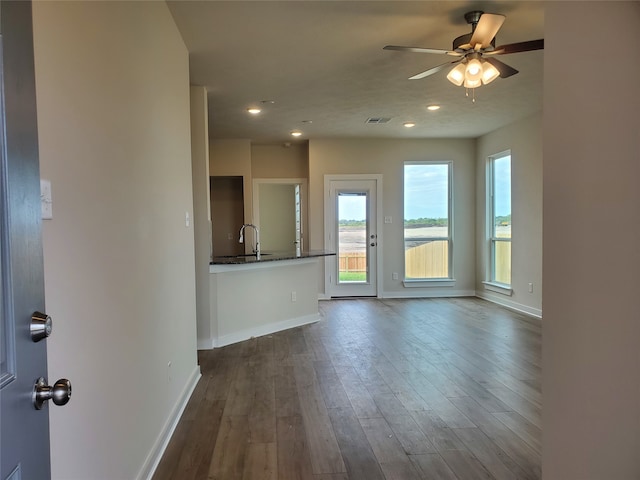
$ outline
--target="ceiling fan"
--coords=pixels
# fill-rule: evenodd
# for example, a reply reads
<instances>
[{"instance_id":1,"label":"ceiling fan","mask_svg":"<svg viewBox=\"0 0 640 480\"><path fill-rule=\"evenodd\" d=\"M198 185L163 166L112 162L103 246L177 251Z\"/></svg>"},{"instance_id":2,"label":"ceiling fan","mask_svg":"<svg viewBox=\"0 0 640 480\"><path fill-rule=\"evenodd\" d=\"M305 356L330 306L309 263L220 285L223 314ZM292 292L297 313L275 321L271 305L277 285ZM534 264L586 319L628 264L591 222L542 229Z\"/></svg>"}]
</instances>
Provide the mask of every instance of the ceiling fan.
<instances>
[{"instance_id":1,"label":"ceiling fan","mask_svg":"<svg viewBox=\"0 0 640 480\"><path fill-rule=\"evenodd\" d=\"M464 15L465 20L473 27L471 33L462 35L454 39L452 50L448 50L414 47L387 45L384 49L419 53L442 54L458 57L456 60L442 64L410 77L409 80L420 79L432 75L450 66L455 65L446 77L456 85L472 89L489 83L498 77L507 78L519 72L515 69L499 60L494 56L544 49L544 39L540 39L509 44L495 47L495 36L505 20L505 16L500 14L491 14L480 11L471 11Z\"/></svg>"}]
</instances>

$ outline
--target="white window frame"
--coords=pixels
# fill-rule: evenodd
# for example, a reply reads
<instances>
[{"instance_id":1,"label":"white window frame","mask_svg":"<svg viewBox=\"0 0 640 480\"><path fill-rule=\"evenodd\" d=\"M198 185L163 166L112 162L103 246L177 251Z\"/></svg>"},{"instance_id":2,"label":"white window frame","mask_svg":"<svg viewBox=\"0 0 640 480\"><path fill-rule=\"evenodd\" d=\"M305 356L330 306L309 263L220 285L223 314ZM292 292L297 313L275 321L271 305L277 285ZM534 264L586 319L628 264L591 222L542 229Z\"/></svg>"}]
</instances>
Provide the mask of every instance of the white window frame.
<instances>
[{"instance_id":1,"label":"white window frame","mask_svg":"<svg viewBox=\"0 0 640 480\"><path fill-rule=\"evenodd\" d=\"M404 218L405 214L404 193L403 196L403 240L402 244L403 248L403 285L406 287L432 287L455 286L455 281L453 274L453 269L454 265L453 258L453 249L454 245L453 236L453 161L405 161L403 165L403 193L405 186L404 179L405 167L408 165L446 165L448 170L448 209L447 213L448 223L448 237L428 237L432 241L441 241L443 240L448 242L448 277L419 278L406 278L406 250L405 248L406 240L404 234Z\"/></svg>"},{"instance_id":2,"label":"white window frame","mask_svg":"<svg viewBox=\"0 0 640 480\"><path fill-rule=\"evenodd\" d=\"M495 279L495 267L496 263L495 248L497 242L512 243L512 238L497 237L495 227L495 161L503 158L509 156L512 165L511 151L507 150L488 157L487 164L487 230L488 236L487 240L488 248L488 257L487 279L484 283L487 290L508 295L512 294L511 284L506 284ZM511 276L512 281L512 263L510 260ZM513 189L511 184L510 196L512 196Z\"/></svg>"}]
</instances>

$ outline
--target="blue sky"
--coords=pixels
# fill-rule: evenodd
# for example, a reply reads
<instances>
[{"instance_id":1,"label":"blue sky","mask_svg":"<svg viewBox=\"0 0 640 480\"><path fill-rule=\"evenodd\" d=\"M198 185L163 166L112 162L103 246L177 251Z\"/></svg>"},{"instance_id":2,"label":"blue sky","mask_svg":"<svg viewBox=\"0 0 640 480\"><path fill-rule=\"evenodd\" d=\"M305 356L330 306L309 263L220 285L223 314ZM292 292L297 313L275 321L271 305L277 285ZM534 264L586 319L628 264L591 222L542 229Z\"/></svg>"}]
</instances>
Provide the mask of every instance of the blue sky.
<instances>
[{"instance_id":1,"label":"blue sky","mask_svg":"<svg viewBox=\"0 0 640 480\"><path fill-rule=\"evenodd\" d=\"M511 166L510 155L496 159L494 162L494 172L495 184L494 188L495 214L497 216L507 215L511 213Z\"/></svg>"},{"instance_id":2,"label":"blue sky","mask_svg":"<svg viewBox=\"0 0 640 480\"><path fill-rule=\"evenodd\" d=\"M448 164L406 164L404 171L404 216L405 220L420 218L446 218L448 214Z\"/></svg>"},{"instance_id":3,"label":"blue sky","mask_svg":"<svg viewBox=\"0 0 640 480\"><path fill-rule=\"evenodd\" d=\"M364 220L366 217L366 196L344 195L340 195L339 198L338 208L339 220Z\"/></svg>"}]
</instances>

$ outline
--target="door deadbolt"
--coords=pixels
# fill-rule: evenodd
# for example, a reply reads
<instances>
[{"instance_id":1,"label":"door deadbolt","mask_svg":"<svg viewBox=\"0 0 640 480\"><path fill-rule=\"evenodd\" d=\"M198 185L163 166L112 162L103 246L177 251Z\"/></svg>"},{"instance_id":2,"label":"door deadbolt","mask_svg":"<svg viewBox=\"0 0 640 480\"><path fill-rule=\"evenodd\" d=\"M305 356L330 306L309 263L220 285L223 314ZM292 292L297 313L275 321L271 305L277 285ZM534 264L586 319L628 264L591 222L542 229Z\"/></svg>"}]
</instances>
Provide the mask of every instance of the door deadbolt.
<instances>
[{"instance_id":1,"label":"door deadbolt","mask_svg":"<svg viewBox=\"0 0 640 480\"><path fill-rule=\"evenodd\" d=\"M44 313L36 311L33 314L31 318L30 328L30 332L31 338L33 342L38 342L43 339L47 338L51 334L52 330L52 320L50 316Z\"/></svg>"},{"instance_id":2,"label":"door deadbolt","mask_svg":"<svg viewBox=\"0 0 640 480\"><path fill-rule=\"evenodd\" d=\"M44 377L40 377L35 383L32 398L34 406L37 410L41 409L46 401L52 400L54 404L59 406L66 405L69 401L71 397L72 389L70 381L67 379L60 379L52 386L47 385L47 381Z\"/></svg>"}]
</instances>

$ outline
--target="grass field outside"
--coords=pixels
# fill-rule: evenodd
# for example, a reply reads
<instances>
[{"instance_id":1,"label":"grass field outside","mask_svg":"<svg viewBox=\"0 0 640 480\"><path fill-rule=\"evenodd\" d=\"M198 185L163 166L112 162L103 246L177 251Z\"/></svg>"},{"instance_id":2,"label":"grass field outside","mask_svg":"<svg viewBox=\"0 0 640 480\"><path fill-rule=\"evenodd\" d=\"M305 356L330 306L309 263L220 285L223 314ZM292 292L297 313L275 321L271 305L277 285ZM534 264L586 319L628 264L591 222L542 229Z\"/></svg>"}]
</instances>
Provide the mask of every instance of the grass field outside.
<instances>
[{"instance_id":1,"label":"grass field outside","mask_svg":"<svg viewBox=\"0 0 640 480\"><path fill-rule=\"evenodd\" d=\"M366 272L348 272L341 271L339 274L339 282L366 282Z\"/></svg>"}]
</instances>

